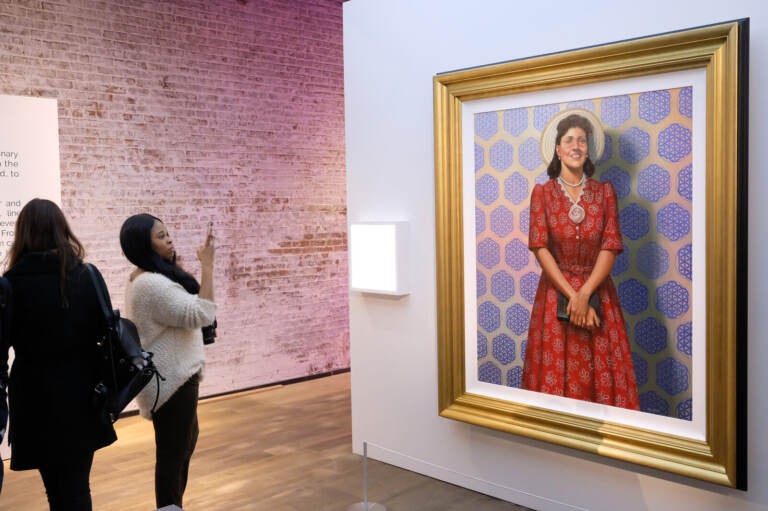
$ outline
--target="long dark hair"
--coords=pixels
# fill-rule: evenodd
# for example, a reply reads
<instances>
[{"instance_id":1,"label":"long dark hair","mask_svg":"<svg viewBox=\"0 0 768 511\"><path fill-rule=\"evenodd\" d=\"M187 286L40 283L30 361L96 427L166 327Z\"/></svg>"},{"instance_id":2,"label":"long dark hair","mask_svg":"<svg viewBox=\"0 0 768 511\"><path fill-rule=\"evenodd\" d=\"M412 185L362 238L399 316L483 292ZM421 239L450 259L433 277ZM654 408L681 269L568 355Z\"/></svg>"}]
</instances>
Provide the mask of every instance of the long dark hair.
<instances>
[{"instance_id":1,"label":"long dark hair","mask_svg":"<svg viewBox=\"0 0 768 511\"><path fill-rule=\"evenodd\" d=\"M561 170L560 160L557 155L556 146L560 145L561 139L568 130L574 127L583 129L589 142L593 135L593 131L591 123L583 116L576 114L571 114L564 118L558 123L556 131L555 146L554 153L547 169L548 176L552 179L559 177ZM595 173L595 166L589 156L589 152L587 149L587 158L584 164L583 171L589 178Z\"/></svg>"},{"instance_id":2,"label":"long dark hair","mask_svg":"<svg viewBox=\"0 0 768 511\"><path fill-rule=\"evenodd\" d=\"M22 209L17 219L15 226L14 240L8 254L8 269L16 265L24 255L34 252L49 253L58 257L59 263L60 288L64 304L66 305L65 289L66 273L81 263L85 255L84 247L73 233L61 209L51 200L35 198L29 201Z\"/></svg>"},{"instance_id":3,"label":"long dark hair","mask_svg":"<svg viewBox=\"0 0 768 511\"><path fill-rule=\"evenodd\" d=\"M152 248L151 237L151 231L155 222L163 222L158 217L144 213L131 216L125 220L121 228L119 239L123 253L130 262L143 270L161 274L182 285L186 291L192 294L198 294L200 289L198 281L190 274L177 265L175 254L172 261L165 260Z\"/></svg>"}]
</instances>

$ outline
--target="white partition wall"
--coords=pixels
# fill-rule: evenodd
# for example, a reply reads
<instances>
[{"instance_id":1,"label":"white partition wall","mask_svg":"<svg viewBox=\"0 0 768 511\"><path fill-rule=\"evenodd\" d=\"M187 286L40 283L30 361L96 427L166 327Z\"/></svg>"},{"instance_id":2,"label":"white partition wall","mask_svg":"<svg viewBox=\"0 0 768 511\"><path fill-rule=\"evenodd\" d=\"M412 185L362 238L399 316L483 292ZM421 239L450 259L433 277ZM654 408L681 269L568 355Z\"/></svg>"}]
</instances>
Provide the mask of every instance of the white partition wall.
<instances>
[{"instance_id":1,"label":"white partition wall","mask_svg":"<svg viewBox=\"0 0 768 511\"><path fill-rule=\"evenodd\" d=\"M61 196L57 100L52 98L0 95L0 261L4 261L13 240L16 219L21 209L32 198L45 198L61 204Z\"/></svg>"},{"instance_id":2,"label":"white partition wall","mask_svg":"<svg viewBox=\"0 0 768 511\"><path fill-rule=\"evenodd\" d=\"M33 198L45 198L61 204L57 99L21 96L0 95L0 267L3 271L7 253L13 242L16 219L24 205ZM0 458L7 459L10 455L7 434L0 445ZM13 361L13 352L11 348L9 363Z\"/></svg>"},{"instance_id":3,"label":"white partition wall","mask_svg":"<svg viewBox=\"0 0 768 511\"><path fill-rule=\"evenodd\" d=\"M584 3L547 0L531 2L500 0L350 0L344 4L344 32L348 205L350 224L405 217L409 222L410 294L399 299L353 292L350 297L353 445L358 454L367 441L368 456L539 510L645 511L674 509L678 511L768 510L768 436L763 432L768 418L762 390L768 386L768 344L765 340L768 323L768 270L761 252L768 250L768 200L768 146L762 143L768 117L768 91L762 85L768 72L768 25L763 4L757 0L620 2L600 0ZM439 417L437 399L433 110L432 77L440 72L561 51L737 19L751 18L750 64L749 253L749 487L746 493Z\"/></svg>"}]
</instances>

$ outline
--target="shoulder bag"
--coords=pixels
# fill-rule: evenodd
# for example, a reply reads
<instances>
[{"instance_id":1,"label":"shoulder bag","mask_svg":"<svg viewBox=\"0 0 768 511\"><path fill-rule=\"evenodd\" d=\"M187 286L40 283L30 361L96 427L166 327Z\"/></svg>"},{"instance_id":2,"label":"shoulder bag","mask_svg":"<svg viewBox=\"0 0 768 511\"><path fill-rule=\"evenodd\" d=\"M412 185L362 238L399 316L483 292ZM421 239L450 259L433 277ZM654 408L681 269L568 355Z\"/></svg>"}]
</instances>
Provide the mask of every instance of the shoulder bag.
<instances>
[{"instance_id":1,"label":"shoulder bag","mask_svg":"<svg viewBox=\"0 0 768 511\"><path fill-rule=\"evenodd\" d=\"M133 322L120 316L119 310L112 309L110 298L104 282L90 264L85 264L93 282L105 322L105 329L97 343L102 370L102 378L93 390L93 401L104 423L112 423L116 421L123 410L153 378L157 379L158 388L157 392L159 397L159 385L162 378L152 360L152 353L143 351L137 329Z\"/></svg>"}]
</instances>

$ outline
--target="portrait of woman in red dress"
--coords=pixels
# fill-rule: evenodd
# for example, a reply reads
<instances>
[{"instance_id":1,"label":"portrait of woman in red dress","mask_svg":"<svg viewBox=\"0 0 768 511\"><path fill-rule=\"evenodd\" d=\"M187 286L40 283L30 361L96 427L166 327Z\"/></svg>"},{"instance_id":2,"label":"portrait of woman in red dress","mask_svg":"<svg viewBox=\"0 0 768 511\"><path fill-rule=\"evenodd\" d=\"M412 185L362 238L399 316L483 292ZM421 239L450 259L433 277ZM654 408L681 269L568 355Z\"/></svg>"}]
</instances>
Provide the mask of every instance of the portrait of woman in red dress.
<instances>
[{"instance_id":1,"label":"portrait of woman in red dress","mask_svg":"<svg viewBox=\"0 0 768 511\"><path fill-rule=\"evenodd\" d=\"M630 347L618 295L610 274L617 255L623 251L616 194L611 182L600 182L591 178L604 144L604 134L598 119L588 110L574 109L558 113L542 133L541 145L543 157L550 162L547 171L550 180L533 188L530 207L529 249L533 252L542 270L531 313L522 379L522 388L529 390L630 409L639 409L638 393ZM558 316L558 294L562 305Z\"/></svg>"}]
</instances>

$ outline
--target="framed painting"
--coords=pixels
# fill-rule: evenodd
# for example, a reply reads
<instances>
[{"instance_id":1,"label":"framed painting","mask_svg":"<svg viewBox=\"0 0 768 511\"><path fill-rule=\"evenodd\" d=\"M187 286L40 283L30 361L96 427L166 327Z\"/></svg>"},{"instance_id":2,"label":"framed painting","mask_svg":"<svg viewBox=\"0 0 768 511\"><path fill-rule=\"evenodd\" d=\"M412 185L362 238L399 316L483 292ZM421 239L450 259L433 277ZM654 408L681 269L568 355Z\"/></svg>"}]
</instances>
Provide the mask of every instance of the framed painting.
<instances>
[{"instance_id":1,"label":"framed painting","mask_svg":"<svg viewBox=\"0 0 768 511\"><path fill-rule=\"evenodd\" d=\"M434 77L439 413L443 416L722 485L746 490L746 240L748 19L439 74ZM574 287L596 285L603 289L594 308L598 322L585 329L573 320L556 320L556 293L561 291L551 265ZM581 137L589 164L578 183L571 183L570 153L561 151L572 132ZM583 129L565 126L575 115L588 123ZM566 194L572 186L580 186L579 196ZM557 210L560 199L572 209Z\"/></svg>"}]
</instances>

